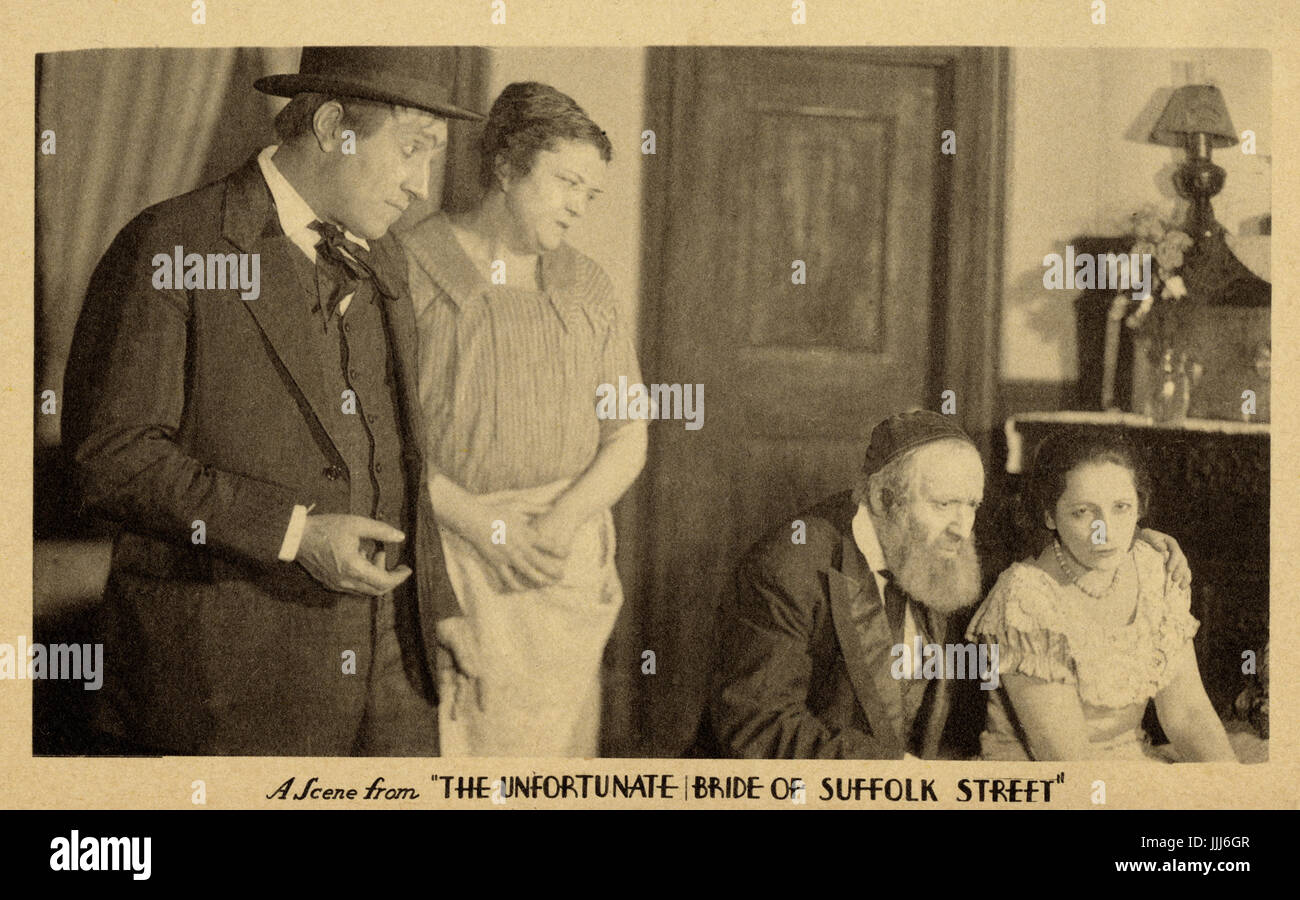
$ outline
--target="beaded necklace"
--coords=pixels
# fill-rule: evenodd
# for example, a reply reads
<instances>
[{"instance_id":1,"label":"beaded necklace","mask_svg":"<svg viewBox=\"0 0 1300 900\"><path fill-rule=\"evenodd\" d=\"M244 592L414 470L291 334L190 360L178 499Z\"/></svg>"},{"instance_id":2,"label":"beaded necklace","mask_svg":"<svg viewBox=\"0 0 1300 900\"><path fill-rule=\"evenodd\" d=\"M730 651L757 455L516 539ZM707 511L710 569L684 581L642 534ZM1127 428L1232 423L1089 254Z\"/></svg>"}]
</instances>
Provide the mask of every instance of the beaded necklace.
<instances>
[{"instance_id":1,"label":"beaded necklace","mask_svg":"<svg viewBox=\"0 0 1300 900\"><path fill-rule=\"evenodd\" d=\"M1059 537L1053 541L1053 551L1059 566L1071 580L1074 586L1093 599L1103 599L1113 591L1118 581L1119 567L1115 569L1109 584L1099 592L1095 592L1084 587L1081 583L1081 578L1086 572L1076 574L1075 570L1062 552Z\"/></svg>"}]
</instances>

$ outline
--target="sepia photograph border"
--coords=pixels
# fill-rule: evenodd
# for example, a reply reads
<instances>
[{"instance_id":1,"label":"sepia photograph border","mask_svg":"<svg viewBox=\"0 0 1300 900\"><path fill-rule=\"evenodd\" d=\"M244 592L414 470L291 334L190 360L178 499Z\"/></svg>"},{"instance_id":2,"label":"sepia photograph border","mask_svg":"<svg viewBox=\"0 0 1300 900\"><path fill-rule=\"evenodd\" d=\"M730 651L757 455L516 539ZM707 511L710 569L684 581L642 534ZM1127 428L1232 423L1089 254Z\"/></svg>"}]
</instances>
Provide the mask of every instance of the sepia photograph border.
<instances>
[{"instance_id":1,"label":"sepia photograph border","mask_svg":"<svg viewBox=\"0 0 1300 900\"><path fill-rule=\"evenodd\" d=\"M991 762L972 760L766 760L655 758L109 757L32 756L33 682L0 680L0 805L24 809L426 809L621 808L840 809L855 808L1206 809L1294 808L1300 792L1300 656L1291 637L1300 635L1300 608L1290 600L1300 582L1300 521L1292 513L1300 469L1296 349L1300 345L1296 306L1283 300L1272 308L1271 341L1284 349L1273 363L1270 473L1269 634L1280 638L1269 687L1272 709L1267 762L1250 765L1197 763L1158 767L1136 762ZM1044 48L1248 48L1268 51L1272 62L1272 144L1297 147L1300 125L1292 99L1300 71L1300 45L1286 25L1287 3L1110 0L1105 24L1094 24L1088 0L1035 3L977 0L964 3L806 0L806 24L793 23L791 2L580 2L576 0L505 0L505 24L492 24L493 3L391 0L381 15L357 19L352 2L288 0L273 4L209 0L204 25L193 24L189 2L96 3L53 0L0 9L8 54L0 105L12 127L0 137L11 163L0 176L15 230L0 252L3 359L4 477L0 484L0 643L33 634L33 428L42 387L34 380L36 249L33 228L40 135L33 74L38 54L87 49L354 45L500 47L830 46ZM611 776L646 793L625 798L500 798L499 778L561 783ZM1272 236L1271 282L1282 296L1297 283L1300 249L1294 216L1282 215ZM1298 206L1296 153L1275 156L1271 206ZM355 799L292 799L313 778L320 787L358 789ZM377 779L401 795L361 799ZM987 353L991 337L967 342L969 354ZM986 384L967 388L977 403L990 403ZM853 800L836 799L836 786L850 785ZM655 254L644 246L634 252L639 262Z\"/></svg>"}]
</instances>

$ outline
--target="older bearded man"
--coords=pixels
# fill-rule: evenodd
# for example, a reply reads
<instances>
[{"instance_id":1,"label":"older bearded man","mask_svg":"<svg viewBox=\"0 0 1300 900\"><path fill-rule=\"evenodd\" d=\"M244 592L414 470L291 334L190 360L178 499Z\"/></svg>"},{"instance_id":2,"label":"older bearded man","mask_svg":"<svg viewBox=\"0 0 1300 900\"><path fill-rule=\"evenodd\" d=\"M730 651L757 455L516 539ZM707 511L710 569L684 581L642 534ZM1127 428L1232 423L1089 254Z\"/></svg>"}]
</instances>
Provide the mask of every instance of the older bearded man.
<instances>
[{"instance_id":1,"label":"older bearded man","mask_svg":"<svg viewBox=\"0 0 1300 900\"><path fill-rule=\"evenodd\" d=\"M980 598L980 566L972 536L975 514L983 498L984 472L976 444L948 417L919 410L893 416L875 426L856 488L832 497L796 518L805 528L784 527L751 550L738 571L738 592L721 607L721 650L714 678L710 716L714 734L724 755L760 758L890 758L939 756L951 704L951 671L924 665L912 648L934 644L950 647L962 641L963 611ZM1167 554L1170 569L1177 574L1187 567L1177 544L1169 537L1145 530L1142 536ZM965 667L964 678L996 677L996 657L991 654L993 673Z\"/></svg>"}]
</instances>

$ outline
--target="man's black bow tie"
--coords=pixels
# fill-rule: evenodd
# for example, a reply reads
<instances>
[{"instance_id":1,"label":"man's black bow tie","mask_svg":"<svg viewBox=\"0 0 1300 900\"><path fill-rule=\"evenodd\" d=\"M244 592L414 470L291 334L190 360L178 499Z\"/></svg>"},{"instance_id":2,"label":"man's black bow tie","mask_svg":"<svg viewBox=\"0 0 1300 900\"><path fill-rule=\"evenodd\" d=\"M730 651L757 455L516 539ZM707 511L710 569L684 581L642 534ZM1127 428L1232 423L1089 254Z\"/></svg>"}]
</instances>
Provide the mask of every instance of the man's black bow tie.
<instances>
[{"instance_id":1,"label":"man's black bow tie","mask_svg":"<svg viewBox=\"0 0 1300 900\"><path fill-rule=\"evenodd\" d=\"M338 226L316 220L309 227L321 234L321 239L315 246L317 254L317 266L329 286L328 296L323 297L326 317L332 316L337 306L342 299L355 291L358 283L364 280L371 280L382 293L391 293L377 274L370 252L357 243L349 240Z\"/></svg>"}]
</instances>

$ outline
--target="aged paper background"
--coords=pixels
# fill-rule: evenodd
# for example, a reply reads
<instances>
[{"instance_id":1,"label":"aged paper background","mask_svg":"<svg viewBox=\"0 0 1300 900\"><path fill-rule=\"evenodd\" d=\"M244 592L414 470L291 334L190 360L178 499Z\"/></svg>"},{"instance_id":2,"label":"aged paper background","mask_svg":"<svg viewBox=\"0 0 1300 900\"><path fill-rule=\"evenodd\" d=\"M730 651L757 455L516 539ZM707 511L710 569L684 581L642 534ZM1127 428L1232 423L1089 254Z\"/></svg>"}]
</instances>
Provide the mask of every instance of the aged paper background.
<instances>
[{"instance_id":1,"label":"aged paper background","mask_svg":"<svg viewBox=\"0 0 1300 900\"><path fill-rule=\"evenodd\" d=\"M807 25L794 26L786 0L633 3L622 0L507 0L507 24L493 26L489 1L392 0L373 6L335 0L283 0L273 3L208 0L205 25L193 25L188 1L7 3L0 12L7 62L1 99L4 200L11 226L0 253L1 412L6 436L0 502L0 641L32 634L32 419L39 386L33 384L33 166L41 124L34 123L34 56L39 52L103 47L280 45L373 43L514 46L635 46L655 44L878 45L1008 45L1014 47L1244 47L1269 49L1273 63L1273 128L1277 147L1295 147L1299 138L1294 102L1300 47L1286 23L1290 2L1149 3L1111 0L1105 26L1092 25L1086 0L1053 2L909 0L808 0ZM804 809L847 807L817 800L822 777L934 777L940 803L874 805L978 806L953 802L958 778L1064 778L1049 804L1016 804L1015 808L1092 808L1090 784L1105 780L1108 808L1296 808L1300 803L1300 719L1297 715L1300 608L1294 601L1300 570L1297 560L1297 367L1297 314L1289 293L1297 279L1297 229L1293 216L1278 215L1273 246L1273 340L1278 352L1274 364L1271 635L1279 638L1272 666L1270 762L1261 765L1019 764L880 762L637 760L517 760L214 758L112 759L31 758L31 681L0 681L0 805L22 808L189 808L195 780L205 782L206 808L437 807L520 808L529 801L443 800L430 775L487 776L576 773L659 773L671 775L679 786L692 774L757 776L764 787L775 777L799 777L809 786L806 805L773 800L736 803L674 800L667 806L768 806ZM313 775L325 786L366 786L381 775L388 786L414 786L421 799L397 803L283 802L265 796L291 776L297 790ZM1274 205L1284 211L1297 202L1296 153L1287 149L1275 157ZM641 806L643 802L543 802L541 806Z\"/></svg>"}]
</instances>

